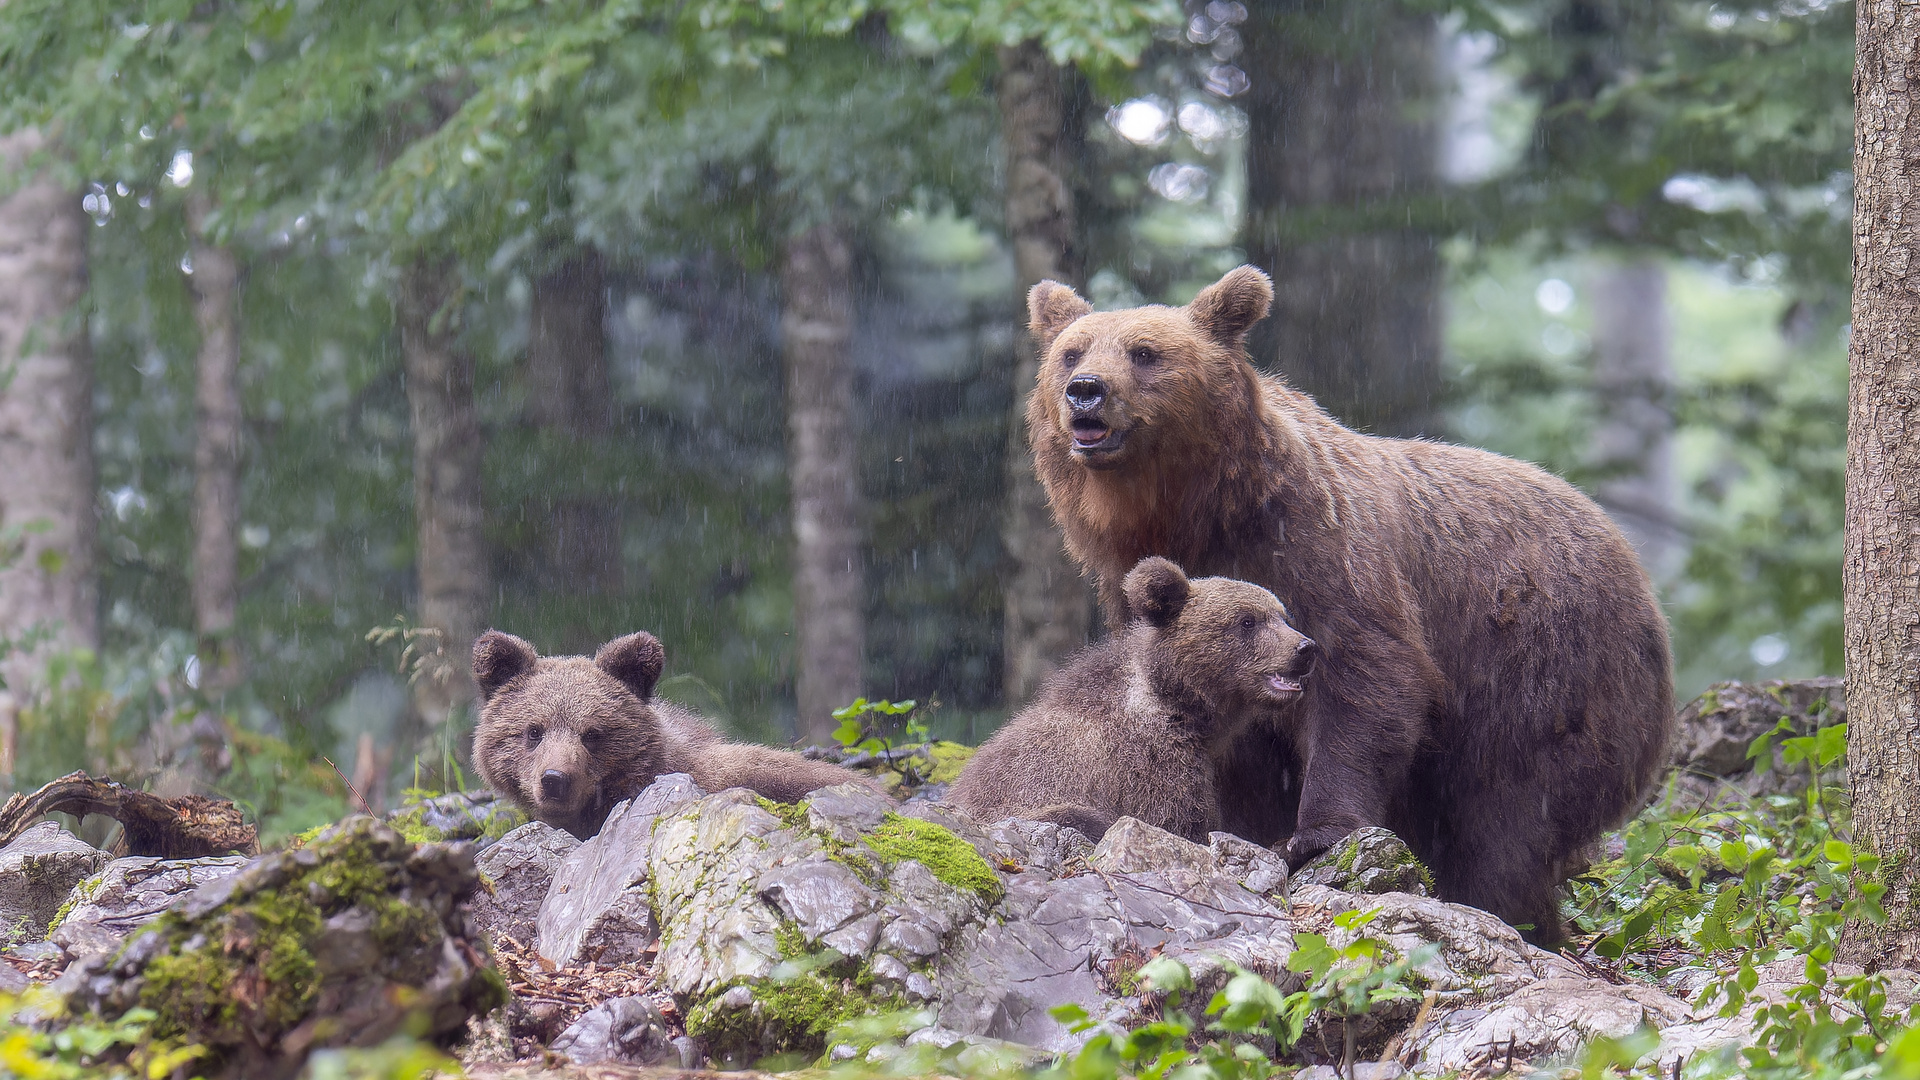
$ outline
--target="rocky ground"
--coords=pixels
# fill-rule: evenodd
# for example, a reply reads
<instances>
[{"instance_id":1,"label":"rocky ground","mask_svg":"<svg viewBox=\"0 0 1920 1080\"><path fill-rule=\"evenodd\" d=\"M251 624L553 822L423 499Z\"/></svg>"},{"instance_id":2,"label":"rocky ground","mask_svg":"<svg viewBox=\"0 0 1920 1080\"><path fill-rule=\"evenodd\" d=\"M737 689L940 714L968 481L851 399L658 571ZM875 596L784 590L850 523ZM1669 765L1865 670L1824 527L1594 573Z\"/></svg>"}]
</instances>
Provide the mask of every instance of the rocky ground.
<instances>
[{"instance_id":1,"label":"rocky ground","mask_svg":"<svg viewBox=\"0 0 1920 1080\"><path fill-rule=\"evenodd\" d=\"M1081 1005L1100 1032L1159 1017L1162 1001L1137 974L1150 959L1179 959L1192 974L1202 999L1237 971L1254 971L1285 991L1302 984L1288 963L1306 939L1340 948L1364 934L1417 963L1407 983L1420 991L1339 1027L1317 1020L1297 1054L1323 1067L1356 1050L1363 1078L1504 1072L1571 1062L1584 1042L1657 1028L1662 1066L1747 1038L1754 1013L1798 979L1798 969L1767 970L1745 1014L1728 1019L1690 1004L1704 973L1677 960L1655 986L1585 954L1543 952L1487 913L1428 897L1423 872L1390 832L1363 830L1293 878L1272 852L1220 832L1202 846L1125 818L1099 844L1050 823L973 821L925 794L896 804L855 785L822 790L800 805L774 805L743 791L705 792L674 774L615 810L600 834L584 843L537 822L513 828L485 795L455 795L408 809L396 826L357 817L293 850L254 858L113 859L47 822L0 850L1 991L48 982L77 1009L108 1021L151 1008L155 1045L201 1045L220 1076L293 1076L314 1047L374 1044L398 1031L454 1044L472 1077L693 1075L702 1070L934 1055L946 1071L1041 1060L1085 1042L1049 1012L1055 1005ZM1726 687L1687 708L1674 762L1703 799L1785 782L1751 770L1745 747L1785 717L1796 730L1837 719L1807 712L1832 686L1796 684L1774 688Z\"/></svg>"}]
</instances>

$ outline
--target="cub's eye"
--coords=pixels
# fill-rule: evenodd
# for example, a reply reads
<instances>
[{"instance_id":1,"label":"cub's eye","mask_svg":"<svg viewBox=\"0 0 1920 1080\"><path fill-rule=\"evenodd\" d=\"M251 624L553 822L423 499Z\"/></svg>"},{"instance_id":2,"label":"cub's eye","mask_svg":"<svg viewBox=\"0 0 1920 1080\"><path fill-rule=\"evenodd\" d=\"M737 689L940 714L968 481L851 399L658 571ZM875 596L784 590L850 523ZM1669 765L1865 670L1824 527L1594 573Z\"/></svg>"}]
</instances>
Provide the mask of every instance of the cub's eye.
<instances>
[{"instance_id":1,"label":"cub's eye","mask_svg":"<svg viewBox=\"0 0 1920 1080\"><path fill-rule=\"evenodd\" d=\"M1063 365L1066 369L1071 370L1077 366L1083 358L1083 352L1078 349L1069 349L1062 354L1062 361Z\"/></svg>"},{"instance_id":2,"label":"cub's eye","mask_svg":"<svg viewBox=\"0 0 1920 1080\"><path fill-rule=\"evenodd\" d=\"M1258 625L1258 621L1253 615L1243 615L1240 620L1240 628L1244 631L1252 631Z\"/></svg>"},{"instance_id":3,"label":"cub's eye","mask_svg":"<svg viewBox=\"0 0 1920 1080\"><path fill-rule=\"evenodd\" d=\"M1133 363L1143 366L1149 366L1159 361L1159 355L1153 348L1143 345L1135 345L1129 351L1129 356Z\"/></svg>"},{"instance_id":4,"label":"cub's eye","mask_svg":"<svg viewBox=\"0 0 1920 1080\"><path fill-rule=\"evenodd\" d=\"M581 735L582 742L588 749L596 749L604 743L606 737L604 732L599 730L589 730Z\"/></svg>"},{"instance_id":5,"label":"cub's eye","mask_svg":"<svg viewBox=\"0 0 1920 1080\"><path fill-rule=\"evenodd\" d=\"M541 725L530 725L526 731L526 741L529 746L533 746L538 744L544 736L545 730Z\"/></svg>"}]
</instances>

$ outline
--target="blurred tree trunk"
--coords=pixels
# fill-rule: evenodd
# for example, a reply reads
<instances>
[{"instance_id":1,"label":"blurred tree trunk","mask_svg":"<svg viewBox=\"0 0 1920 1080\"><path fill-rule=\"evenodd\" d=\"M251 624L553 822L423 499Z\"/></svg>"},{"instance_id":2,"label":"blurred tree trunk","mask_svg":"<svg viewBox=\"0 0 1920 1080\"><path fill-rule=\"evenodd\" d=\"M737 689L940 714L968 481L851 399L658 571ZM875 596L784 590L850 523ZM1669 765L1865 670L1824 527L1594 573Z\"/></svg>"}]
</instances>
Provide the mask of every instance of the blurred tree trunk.
<instances>
[{"instance_id":1,"label":"blurred tree trunk","mask_svg":"<svg viewBox=\"0 0 1920 1080\"><path fill-rule=\"evenodd\" d=\"M853 326L853 254L845 234L834 224L819 224L788 240L781 267L782 337L786 385L790 478L795 548L794 579L797 733L801 741L827 745L835 725L829 714L859 696L864 682L864 581L854 420L854 389L849 351Z\"/></svg>"},{"instance_id":2,"label":"blurred tree trunk","mask_svg":"<svg viewBox=\"0 0 1920 1080\"><path fill-rule=\"evenodd\" d=\"M1920 293L1913 269L1920 259L1920 129L1920 0L1861 0L1856 11L1854 268L1843 581L1849 771L1857 843L1885 859L1887 926L1855 921L1846 927L1839 958L1880 968L1920 966L1920 786L1920 574L1920 412Z\"/></svg>"},{"instance_id":3,"label":"blurred tree trunk","mask_svg":"<svg viewBox=\"0 0 1920 1080\"><path fill-rule=\"evenodd\" d=\"M1634 545L1646 570L1658 582L1670 581L1680 569L1685 538L1676 521L1672 470L1673 440L1671 333L1666 303L1667 273L1664 263L1653 257L1641 257L1601 270L1595 283L1593 371L1601 419L1594 435L1594 463L1604 474L1596 490L1597 497Z\"/></svg>"},{"instance_id":4,"label":"blurred tree trunk","mask_svg":"<svg viewBox=\"0 0 1920 1080\"><path fill-rule=\"evenodd\" d=\"M549 587L575 597L590 597L620 590L622 582L618 521L606 498L578 490L591 484L592 466L611 427L611 393L607 359L605 282L600 254L589 248L535 281L532 292L528 357L527 410L529 421L546 436L546 446L567 448L565 462L572 475L554 478L561 493L550 498L543 540L542 572ZM572 640L568 648L591 643Z\"/></svg>"},{"instance_id":5,"label":"blurred tree trunk","mask_svg":"<svg viewBox=\"0 0 1920 1080\"><path fill-rule=\"evenodd\" d=\"M1247 251L1252 261L1273 275L1276 297L1272 316L1255 329L1250 346L1256 364L1281 374L1350 426L1383 434L1410 435L1434 430L1434 401L1441 385L1441 268L1435 237L1417 227L1417 204L1433 195L1438 169L1438 29L1431 13L1380 2L1337 5L1277 0L1252 6L1244 31L1250 88L1246 101L1249 118Z\"/></svg>"},{"instance_id":6,"label":"blurred tree trunk","mask_svg":"<svg viewBox=\"0 0 1920 1080\"><path fill-rule=\"evenodd\" d=\"M31 177L0 201L0 463L0 528L30 527L18 557L0 569L0 638L17 639L40 627L50 634L53 647L98 646L95 578L96 482L93 449L93 373L83 301L86 291L86 223L77 195L42 177ZM17 746L17 703L31 690L48 650L44 647L0 658L0 675L11 690L0 690L0 780L10 787ZM0 173L14 174L41 145L38 133L28 130L0 137Z\"/></svg>"},{"instance_id":7,"label":"blurred tree trunk","mask_svg":"<svg viewBox=\"0 0 1920 1080\"><path fill-rule=\"evenodd\" d=\"M1017 337L1007 458L1007 503L1002 534L1012 566L1004 591L1003 686L1009 709L1025 703L1066 656L1086 643L1091 629L1092 593L1070 558L1034 471L1025 418L1027 400L1037 380L1038 356L1026 327L1026 292L1042 278L1080 286L1083 269L1076 243L1071 177L1073 150L1066 135L1066 72L1052 63L1037 42L1000 49L998 94L1006 168L1005 215L1015 265Z\"/></svg>"},{"instance_id":8,"label":"blurred tree trunk","mask_svg":"<svg viewBox=\"0 0 1920 1080\"><path fill-rule=\"evenodd\" d=\"M237 319L239 272L232 250L212 242L206 231L211 204L203 192L188 198L189 231L192 237L190 285L200 337L197 366L191 595L202 666L201 689L214 697L239 684L242 661L234 632L237 612L240 511L240 458L242 434Z\"/></svg>"},{"instance_id":9,"label":"blurred tree trunk","mask_svg":"<svg viewBox=\"0 0 1920 1080\"><path fill-rule=\"evenodd\" d=\"M464 759L469 752L464 739L451 742L448 725L455 711L475 700L469 653L490 611L491 588L483 528L482 492L483 442L475 404L473 362L457 338L459 269L452 259L421 259L406 268L399 283L397 308L414 445L414 487L419 598L418 624L444 634L439 655L426 657L415 684L414 705L426 727L401 745L400 754L416 753L425 767L438 769L445 749Z\"/></svg>"}]
</instances>

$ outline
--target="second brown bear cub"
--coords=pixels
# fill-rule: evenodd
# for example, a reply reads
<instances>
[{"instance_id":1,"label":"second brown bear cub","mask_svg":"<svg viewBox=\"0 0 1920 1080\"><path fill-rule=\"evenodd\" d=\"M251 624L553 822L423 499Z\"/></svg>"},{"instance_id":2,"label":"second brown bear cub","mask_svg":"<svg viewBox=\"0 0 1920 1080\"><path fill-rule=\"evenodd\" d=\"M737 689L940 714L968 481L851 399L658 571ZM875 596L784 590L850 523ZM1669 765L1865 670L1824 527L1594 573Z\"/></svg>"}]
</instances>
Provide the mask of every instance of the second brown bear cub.
<instances>
[{"instance_id":1,"label":"second brown bear cub","mask_svg":"<svg viewBox=\"0 0 1920 1080\"><path fill-rule=\"evenodd\" d=\"M1045 818L1098 833L1121 814L1201 842L1221 825L1221 801L1214 782L1218 764L1247 726L1275 721L1281 709L1300 695L1318 647L1288 623L1286 610L1266 588L1227 578L1188 579L1180 567L1163 558L1147 558L1128 573L1123 586L1133 624L1080 654L1050 678L1034 702L1002 727L972 758L952 791L952 801L981 821L1017 816Z\"/></svg>"},{"instance_id":2,"label":"second brown bear cub","mask_svg":"<svg viewBox=\"0 0 1920 1080\"><path fill-rule=\"evenodd\" d=\"M603 645L592 659L580 656L540 657L528 641L492 630L475 641L472 670L484 701L473 750L476 766L490 787L526 809L533 817L584 839L598 833L613 805L637 794L664 773L686 772L706 791L742 786L777 801L794 801L817 789L863 778L837 766L765 747L728 742L697 716L652 694L664 665L664 648L650 633L633 633Z\"/></svg>"}]
</instances>

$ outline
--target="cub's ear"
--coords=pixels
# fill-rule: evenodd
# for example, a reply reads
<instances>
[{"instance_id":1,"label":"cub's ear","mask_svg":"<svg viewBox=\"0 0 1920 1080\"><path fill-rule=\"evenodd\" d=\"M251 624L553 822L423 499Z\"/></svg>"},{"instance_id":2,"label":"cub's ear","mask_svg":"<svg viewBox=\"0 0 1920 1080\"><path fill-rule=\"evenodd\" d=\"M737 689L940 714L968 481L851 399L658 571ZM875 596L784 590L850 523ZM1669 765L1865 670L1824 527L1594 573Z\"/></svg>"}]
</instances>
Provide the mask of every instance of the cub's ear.
<instances>
[{"instance_id":1,"label":"cub's ear","mask_svg":"<svg viewBox=\"0 0 1920 1080\"><path fill-rule=\"evenodd\" d=\"M498 690L511 680L532 669L538 657L535 648L528 642L515 636L495 630L489 630L475 641L472 652L472 674L484 700L490 700Z\"/></svg>"},{"instance_id":2,"label":"cub's ear","mask_svg":"<svg viewBox=\"0 0 1920 1080\"><path fill-rule=\"evenodd\" d=\"M649 699L664 667L664 648L654 636L645 632L637 632L606 643L595 653L594 664L618 680L643 701Z\"/></svg>"},{"instance_id":3,"label":"cub's ear","mask_svg":"<svg viewBox=\"0 0 1920 1080\"><path fill-rule=\"evenodd\" d=\"M1128 574L1123 583L1123 594L1133 614L1156 627L1163 628L1171 624L1185 607L1190 595L1189 581L1180 566L1162 557L1149 557L1141 561Z\"/></svg>"},{"instance_id":4,"label":"cub's ear","mask_svg":"<svg viewBox=\"0 0 1920 1080\"><path fill-rule=\"evenodd\" d=\"M1068 286L1051 280L1042 280L1030 290L1028 300L1030 319L1030 329L1038 344L1040 353L1044 355L1060 332L1074 321L1092 311L1091 305Z\"/></svg>"},{"instance_id":5,"label":"cub's ear","mask_svg":"<svg viewBox=\"0 0 1920 1080\"><path fill-rule=\"evenodd\" d=\"M1202 290L1187 306L1188 316L1205 332L1216 340L1231 345L1239 345L1252 326L1268 315L1274 296L1271 281L1265 273L1253 266L1241 266L1229 272L1218 281Z\"/></svg>"}]
</instances>

